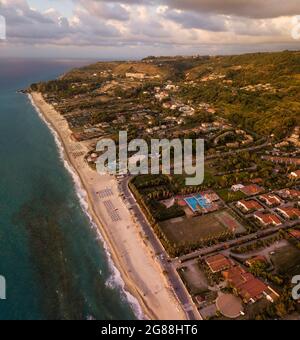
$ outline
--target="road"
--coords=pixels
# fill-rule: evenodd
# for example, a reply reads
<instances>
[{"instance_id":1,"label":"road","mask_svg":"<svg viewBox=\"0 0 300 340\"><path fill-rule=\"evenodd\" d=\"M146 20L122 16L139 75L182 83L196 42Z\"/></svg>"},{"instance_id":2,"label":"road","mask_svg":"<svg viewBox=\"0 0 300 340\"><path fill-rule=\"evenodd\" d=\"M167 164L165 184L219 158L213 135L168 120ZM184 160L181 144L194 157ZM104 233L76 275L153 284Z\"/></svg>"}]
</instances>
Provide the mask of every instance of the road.
<instances>
[{"instance_id":1,"label":"road","mask_svg":"<svg viewBox=\"0 0 300 340\"><path fill-rule=\"evenodd\" d=\"M202 319L188 292L177 272L176 268L172 262L170 262L168 255L160 242L156 236L153 230L137 203L128 186L130 178L127 177L119 183L120 190L124 195L126 200L130 206L134 214L137 221L141 227L144 234L148 241L151 245L155 253L158 257L160 263L163 269L163 271L167 273L170 284L173 290L184 309L188 320L197 320Z\"/></svg>"},{"instance_id":2,"label":"road","mask_svg":"<svg viewBox=\"0 0 300 340\"><path fill-rule=\"evenodd\" d=\"M299 224L299 221L289 221L283 225L276 227L274 227L248 235L229 241L215 245L215 246L210 247L199 250L187 255L180 257L179 260L181 263L201 257L209 255L216 252L229 249L238 246L242 245L249 242L257 240L264 237L270 236L278 231L288 229L294 227Z\"/></svg>"}]
</instances>

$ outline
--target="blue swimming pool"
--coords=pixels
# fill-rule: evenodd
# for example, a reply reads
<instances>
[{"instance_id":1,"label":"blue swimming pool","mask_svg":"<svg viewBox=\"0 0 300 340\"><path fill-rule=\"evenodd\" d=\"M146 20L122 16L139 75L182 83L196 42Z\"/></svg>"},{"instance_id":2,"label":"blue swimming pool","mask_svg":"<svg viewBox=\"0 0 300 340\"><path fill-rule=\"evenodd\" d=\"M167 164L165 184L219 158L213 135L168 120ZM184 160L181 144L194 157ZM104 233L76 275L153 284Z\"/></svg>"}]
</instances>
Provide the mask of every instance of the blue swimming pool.
<instances>
[{"instance_id":1,"label":"blue swimming pool","mask_svg":"<svg viewBox=\"0 0 300 340\"><path fill-rule=\"evenodd\" d=\"M208 209L210 206L210 205L204 197L200 195L196 195L196 196L185 199L185 201L192 210L194 212L198 211L200 207L204 209Z\"/></svg>"},{"instance_id":2,"label":"blue swimming pool","mask_svg":"<svg viewBox=\"0 0 300 340\"><path fill-rule=\"evenodd\" d=\"M206 209L209 208L210 205L204 197L200 195L198 195L195 197L198 202L198 203L201 207Z\"/></svg>"},{"instance_id":3,"label":"blue swimming pool","mask_svg":"<svg viewBox=\"0 0 300 340\"><path fill-rule=\"evenodd\" d=\"M185 200L188 205L192 210L194 212L198 211L199 210L198 208L199 204L196 198L194 197L189 198L185 199Z\"/></svg>"}]
</instances>

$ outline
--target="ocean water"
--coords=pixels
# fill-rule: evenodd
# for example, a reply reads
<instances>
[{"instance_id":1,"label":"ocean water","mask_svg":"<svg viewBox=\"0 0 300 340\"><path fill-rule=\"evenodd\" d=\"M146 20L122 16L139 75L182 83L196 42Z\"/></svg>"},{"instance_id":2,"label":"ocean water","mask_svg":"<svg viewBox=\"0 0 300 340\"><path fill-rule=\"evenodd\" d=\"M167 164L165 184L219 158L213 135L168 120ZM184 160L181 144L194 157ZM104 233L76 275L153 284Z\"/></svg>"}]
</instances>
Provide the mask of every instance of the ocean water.
<instances>
[{"instance_id":1,"label":"ocean water","mask_svg":"<svg viewBox=\"0 0 300 340\"><path fill-rule=\"evenodd\" d=\"M0 275L5 277L7 289L7 300L0 300L0 319L26 320L67 319L131 320L142 316L134 299L124 291L120 275L114 267L99 233L86 214L84 196L76 177L63 161L60 150L54 135L31 104L28 97L15 92L34 82L52 79L73 67L82 65L83 62L71 61L5 60L0 58Z\"/></svg>"}]
</instances>

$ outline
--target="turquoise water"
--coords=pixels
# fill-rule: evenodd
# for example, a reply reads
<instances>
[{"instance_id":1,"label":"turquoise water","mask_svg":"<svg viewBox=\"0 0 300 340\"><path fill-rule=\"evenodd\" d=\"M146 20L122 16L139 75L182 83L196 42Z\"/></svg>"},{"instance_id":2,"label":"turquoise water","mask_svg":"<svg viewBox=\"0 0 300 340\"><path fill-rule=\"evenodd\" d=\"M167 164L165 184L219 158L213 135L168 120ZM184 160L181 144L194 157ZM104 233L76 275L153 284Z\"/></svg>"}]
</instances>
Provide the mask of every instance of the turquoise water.
<instances>
[{"instance_id":1,"label":"turquoise water","mask_svg":"<svg viewBox=\"0 0 300 340\"><path fill-rule=\"evenodd\" d=\"M0 319L89 319L112 320L117 319L126 320L135 318L132 305L128 303L124 293L118 284L118 279L113 270L99 236L81 207L79 199L76 193L72 177L65 168L52 135L47 127L41 120L25 95L17 94L16 90L27 86L33 82L53 78L80 63L74 62L63 62L23 60L8 61L0 59L0 275L5 276L7 287L7 301L0 301Z\"/></svg>"},{"instance_id":2,"label":"turquoise water","mask_svg":"<svg viewBox=\"0 0 300 340\"><path fill-rule=\"evenodd\" d=\"M208 209L210 206L210 205L204 197L200 195L199 195L185 199L186 202L193 211L194 212L198 211L199 210L199 206L204 209Z\"/></svg>"}]
</instances>

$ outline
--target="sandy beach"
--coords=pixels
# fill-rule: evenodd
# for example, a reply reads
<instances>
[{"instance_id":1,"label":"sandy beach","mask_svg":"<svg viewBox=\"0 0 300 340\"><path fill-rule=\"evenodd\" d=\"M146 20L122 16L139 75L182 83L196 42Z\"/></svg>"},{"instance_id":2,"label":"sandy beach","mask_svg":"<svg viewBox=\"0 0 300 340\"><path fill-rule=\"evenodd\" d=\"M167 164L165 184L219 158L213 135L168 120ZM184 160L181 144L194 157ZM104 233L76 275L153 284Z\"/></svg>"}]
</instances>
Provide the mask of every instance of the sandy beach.
<instances>
[{"instance_id":1,"label":"sandy beach","mask_svg":"<svg viewBox=\"0 0 300 340\"><path fill-rule=\"evenodd\" d=\"M156 320L186 320L186 315L169 286L160 266L155 259L155 255L146 240L144 240L138 225L136 225L127 207L119 195L118 184L114 177L107 175L103 176L92 170L84 160L84 155L89 151L85 144L74 141L71 137L71 131L65 119L50 105L44 101L43 96L39 93L31 93L32 100L46 119L56 131L59 136L64 147L65 158L81 179L81 183L88 195L87 199L89 207L89 212L100 231L110 252L114 264L120 272L127 291L138 300L145 318Z\"/></svg>"}]
</instances>

